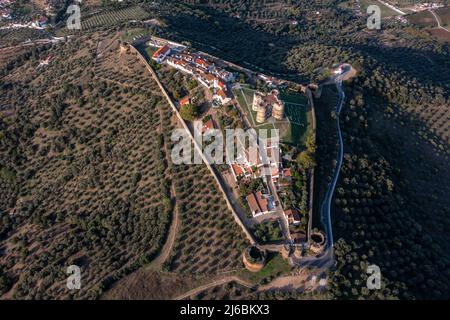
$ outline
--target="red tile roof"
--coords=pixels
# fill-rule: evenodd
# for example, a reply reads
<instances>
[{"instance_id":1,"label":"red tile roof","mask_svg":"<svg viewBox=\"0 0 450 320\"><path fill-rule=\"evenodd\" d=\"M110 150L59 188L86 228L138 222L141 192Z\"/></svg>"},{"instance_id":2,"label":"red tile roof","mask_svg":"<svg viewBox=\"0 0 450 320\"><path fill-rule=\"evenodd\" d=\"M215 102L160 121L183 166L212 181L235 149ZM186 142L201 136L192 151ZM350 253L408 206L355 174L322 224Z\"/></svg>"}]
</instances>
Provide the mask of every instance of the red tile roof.
<instances>
[{"instance_id":1,"label":"red tile roof","mask_svg":"<svg viewBox=\"0 0 450 320\"><path fill-rule=\"evenodd\" d=\"M231 164L233 170L235 175L238 176L240 176L244 174L244 172L240 166L236 164Z\"/></svg>"},{"instance_id":2,"label":"red tile roof","mask_svg":"<svg viewBox=\"0 0 450 320\"><path fill-rule=\"evenodd\" d=\"M179 100L179 105L182 106L186 105L190 103L190 97L188 96L187 96L183 97L183 98Z\"/></svg>"},{"instance_id":3,"label":"red tile roof","mask_svg":"<svg viewBox=\"0 0 450 320\"><path fill-rule=\"evenodd\" d=\"M279 171L278 167L271 167L271 175L277 177L275 176L279 176Z\"/></svg>"},{"instance_id":4,"label":"red tile roof","mask_svg":"<svg viewBox=\"0 0 450 320\"><path fill-rule=\"evenodd\" d=\"M203 124L202 129L202 133L206 132L208 130L214 129L214 124L212 119L211 118Z\"/></svg>"},{"instance_id":5,"label":"red tile roof","mask_svg":"<svg viewBox=\"0 0 450 320\"><path fill-rule=\"evenodd\" d=\"M253 172L252 168L242 164L243 165L241 165L234 163L232 164L231 165L235 175L238 177L239 176L246 174L250 175L254 173Z\"/></svg>"},{"instance_id":6,"label":"red tile roof","mask_svg":"<svg viewBox=\"0 0 450 320\"><path fill-rule=\"evenodd\" d=\"M210 65L210 63L209 63L203 59L199 58L197 58L196 60L195 58L195 63L198 65L203 66L201 67L208 68Z\"/></svg>"},{"instance_id":7,"label":"red tile roof","mask_svg":"<svg viewBox=\"0 0 450 320\"><path fill-rule=\"evenodd\" d=\"M204 78L211 83L212 83L218 79L213 75L208 73L204 75Z\"/></svg>"},{"instance_id":8,"label":"red tile roof","mask_svg":"<svg viewBox=\"0 0 450 320\"><path fill-rule=\"evenodd\" d=\"M164 46L160 48L153 54L153 58L157 58L161 55L163 55L167 53L170 49L167 45L164 45Z\"/></svg>"},{"instance_id":9,"label":"red tile roof","mask_svg":"<svg viewBox=\"0 0 450 320\"><path fill-rule=\"evenodd\" d=\"M252 212L258 213L267 212L268 210L268 201L262 197L261 191L257 191L259 192L249 194L246 198L250 208Z\"/></svg>"}]
</instances>

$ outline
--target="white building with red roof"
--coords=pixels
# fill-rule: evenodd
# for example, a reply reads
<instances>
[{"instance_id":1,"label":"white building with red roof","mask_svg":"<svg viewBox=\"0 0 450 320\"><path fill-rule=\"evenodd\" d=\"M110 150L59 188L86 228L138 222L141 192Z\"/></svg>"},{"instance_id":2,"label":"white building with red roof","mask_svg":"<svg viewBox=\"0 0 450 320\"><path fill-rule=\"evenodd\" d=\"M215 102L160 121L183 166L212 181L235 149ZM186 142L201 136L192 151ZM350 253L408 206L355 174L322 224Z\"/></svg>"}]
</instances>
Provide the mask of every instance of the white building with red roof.
<instances>
[{"instance_id":1,"label":"white building with red roof","mask_svg":"<svg viewBox=\"0 0 450 320\"><path fill-rule=\"evenodd\" d=\"M275 207L271 197L262 194L261 191L258 191L247 195L246 199L251 212L253 216L253 217L257 217L261 215L273 212Z\"/></svg>"},{"instance_id":2,"label":"white building with red roof","mask_svg":"<svg viewBox=\"0 0 450 320\"><path fill-rule=\"evenodd\" d=\"M165 45L161 47L152 55L152 59L158 63L160 63L170 54L171 50L167 45Z\"/></svg>"},{"instance_id":3,"label":"white building with red roof","mask_svg":"<svg viewBox=\"0 0 450 320\"><path fill-rule=\"evenodd\" d=\"M219 78L226 82L230 82L234 80L235 79L235 75L231 72L225 70L216 66L212 67L210 72Z\"/></svg>"},{"instance_id":4,"label":"white building with red roof","mask_svg":"<svg viewBox=\"0 0 450 320\"><path fill-rule=\"evenodd\" d=\"M224 90L221 89L217 91L213 97L213 99L215 99L219 101L222 105L224 105L231 101L231 99L226 93Z\"/></svg>"},{"instance_id":5,"label":"white building with red roof","mask_svg":"<svg viewBox=\"0 0 450 320\"><path fill-rule=\"evenodd\" d=\"M257 178L263 175L270 175L274 183L277 184L279 179L283 176L284 171L283 171L280 159L280 150L279 145L270 139L266 139L264 143L257 148L256 160L250 156L248 148L244 148L239 138L237 140L240 148L237 149L238 153L235 159L232 163L229 163L235 180L241 176L249 178ZM263 147L266 155L267 163L263 163L260 146Z\"/></svg>"},{"instance_id":6,"label":"white building with red roof","mask_svg":"<svg viewBox=\"0 0 450 320\"><path fill-rule=\"evenodd\" d=\"M184 72L189 74L193 74L194 73L194 69L191 67L189 63L183 60L174 57L170 57L166 59L168 65L172 67L180 70Z\"/></svg>"},{"instance_id":7,"label":"white building with red roof","mask_svg":"<svg viewBox=\"0 0 450 320\"><path fill-rule=\"evenodd\" d=\"M189 96L186 96L182 98L179 101L179 105L180 107L186 105L190 104L191 102L191 100Z\"/></svg>"},{"instance_id":8,"label":"white building with red roof","mask_svg":"<svg viewBox=\"0 0 450 320\"><path fill-rule=\"evenodd\" d=\"M204 70L208 70L208 71L212 68L212 64L207 61L206 60L201 58L196 58L194 62L195 63L197 67L203 68Z\"/></svg>"}]
</instances>

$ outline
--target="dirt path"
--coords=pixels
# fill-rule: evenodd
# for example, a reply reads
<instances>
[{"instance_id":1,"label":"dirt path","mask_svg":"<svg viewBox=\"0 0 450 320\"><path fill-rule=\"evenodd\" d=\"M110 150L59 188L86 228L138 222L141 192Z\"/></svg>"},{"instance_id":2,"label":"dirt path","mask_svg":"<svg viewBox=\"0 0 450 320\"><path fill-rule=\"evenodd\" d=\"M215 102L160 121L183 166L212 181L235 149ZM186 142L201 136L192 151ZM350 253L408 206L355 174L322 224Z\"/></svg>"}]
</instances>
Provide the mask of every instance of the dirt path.
<instances>
[{"instance_id":1,"label":"dirt path","mask_svg":"<svg viewBox=\"0 0 450 320\"><path fill-rule=\"evenodd\" d=\"M102 40L97 43L96 54L96 59L102 56L104 52L106 52L112 45L117 44L116 41L116 40L124 33L120 32L115 35L115 36L111 38L109 42L105 44L103 42L107 40Z\"/></svg>"},{"instance_id":2,"label":"dirt path","mask_svg":"<svg viewBox=\"0 0 450 320\"><path fill-rule=\"evenodd\" d=\"M155 267L161 267L162 265L169 257L176 239L177 232L179 224L179 218L178 207L175 202L172 217L172 222L169 230L167 239L161 250L159 254L150 264L151 266ZM171 189L172 199L176 199L174 186L172 183Z\"/></svg>"},{"instance_id":3,"label":"dirt path","mask_svg":"<svg viewBox=\"0 0 450 320\"><path fill-rule=\"evenodd\" d=\"M173 207L172 214L172 222L169 228L167 239L158 255L150 264L150 266L160 268L162 265L169 257L176 239L179 222L179 213L177 204L176 199L176 193L174 184L171 182L170 192L170 196ZM166 143L164 143L164 149L166 165L166 171L168 165L170 162L169 156L170 154ZM163 123L164 122L160 121L160 125L159 132L162 133L163 131ZM162 108L159 108L160 118L161 120L163 116Z\"/></svg>"},{"instance_id":4,"label":"dirt path","mask_svg":"<svg viewBox=\"0 0 450 320\"><path fill-rule=\"evenodd\" d=\"M438 26L436 26L440 29L444 30L448 32L450 32L450 30L442 26L440 19L440 18L433 10L429 10L434 17L436 21Z\"/></svg>"},{"instance_id":5,"label":"dirt path","mask_svg":"<svg viewBox=\"0 0 450 320\"><path fill-rule=\"evenodd\" d=\"M263 286L258 287L258 291L281 290L294 290L307 291L315 289L317 287L317 283L308 272L304 271L297 275L283 276L276 278L268 284Z\"/></svg>"},{"instance_id":6,"label":"dirt path","mask_svg":"<svg viewBox=\"0 0 450 320\"><path fill-rule=\"evenodd\" d=\"M392 10L400 14L401 15L405 15L406 13L402 11L401 10L390 3L389 3L385 1L379 0L377 1L382 4Z\"/></svg>"},{"instance_id":7,"label":"dirt path","mask_svg":"<svg viewBox=\"0 0 450 320\"><path fill-rule=\"evenodd\" d=\"M255 289L260 292L273 290L304 291L309 291L317 289L320 286L326 284L319 281L319 276L312 274L305 270L296 275L283 276L276 278L268 284L262 286L254 285L241 279L236 276L224 276L205 284L192 289L174 298L174 300L180 300L187 299L209 289L232 282L233 282L250 289Z\"/></svg>"},{"instance_id":8,"label":"dirt path","mask_svg":"<svg viewBox=\"0 0 450 320\"><path fill-rule=\"evenodd\" d=\"M235 276L226 276L215 280L211 282L190 290L187 292L174 298L176 300L182 300L188 298L204 291L208 289L212 288L231 282L235 282L245 287L253 289L255 286Z\"/></svg>"}]
</instances>

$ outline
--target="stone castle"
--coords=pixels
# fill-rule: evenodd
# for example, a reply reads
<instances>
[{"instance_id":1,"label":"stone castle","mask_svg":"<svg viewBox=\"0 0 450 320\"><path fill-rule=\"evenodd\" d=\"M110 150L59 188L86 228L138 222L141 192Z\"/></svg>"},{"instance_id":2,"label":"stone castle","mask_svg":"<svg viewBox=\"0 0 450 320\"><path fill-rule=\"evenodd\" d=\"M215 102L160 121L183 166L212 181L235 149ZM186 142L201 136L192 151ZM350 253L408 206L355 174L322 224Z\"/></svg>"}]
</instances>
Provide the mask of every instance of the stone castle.
<instances>
[{"instance_id":1,"label":"stone castle","mask_svg":"<svg viewBox=\"0 0 450 320\"><path fill-rule=\"evenodd\" d=\"M254 94L252 106L252 110L256 112L256 121L259 123L263 123L271 116L277 120L281 120L284 118L285 106L284 102L279 98L279 94L278 90L272 90L270 93L266 94L257 91Z\"/></svg>"}]
</instances>

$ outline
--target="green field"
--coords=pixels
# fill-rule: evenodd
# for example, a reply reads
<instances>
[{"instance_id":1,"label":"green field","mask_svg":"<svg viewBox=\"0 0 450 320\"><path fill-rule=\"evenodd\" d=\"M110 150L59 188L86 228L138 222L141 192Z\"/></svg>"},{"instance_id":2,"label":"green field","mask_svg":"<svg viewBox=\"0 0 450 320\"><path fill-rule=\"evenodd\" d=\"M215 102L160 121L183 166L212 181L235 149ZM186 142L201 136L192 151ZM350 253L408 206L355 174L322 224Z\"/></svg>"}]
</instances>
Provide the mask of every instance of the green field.
<instances>
[{"instance_id":1,"label":"green field","mask_svg":"<svg viewBox=\"0 0 450 320\"><path fill-rule=\"evenodd\" d=\"M257 126L256 121L256 112L252 110L251 105L253 101L253 94L254 90L246 88L242 88L241 90L233 90L233 93L237 100L239 104L242 108L246 114L253 126L255 127Z\"/></svg>"},{"instance_id":2,"label":"green field","mask_svg":"<svg viewBox=\"0 0 450 320\"><path fill-rule=\"evenodd\" d=\"M284 274L288 274L292 269L287 261L283 259L281 255L276 253L268 253L267 262L263 269L261 271L254 273L247 270L244 270L241 275L243 278L253 283L260 283L263 279L276 277Z\"/></svg>"},{"instance_id":3,"label":"green field","mask_svg":"<svg viewBox=\"0 0 450 320\"><path fill-rule=\"evenodd\" d=\"M309 127L312 125L312 116L311 112L306 96L302 94L294 93L282 93L281 98L285 103L285 113L290 122L290 127L288 131L283 138L287 143L294 144L304 144L304 140Z\"/></svg>"},{"instance_id":4,"label":"green field","mask_svg":"<svg viewBox=\"0 0 450 320\"><path fill-rule=\"evenodd\" d=\"M147 36L149 33L146 29L140 28L136 29L134 29L130 31L126 31L124 35L121 36L121 40L125 42L132 42L136 38L144 36Z\"/></svg>"},{"instance_id":5,"label":"green field","mask_svg":"<svg viewBox=\"0 0 450 320\"><path fill-rule=\"evenodd\" d=\"M286 103L298 104L307 105L308 103L307 97L305 95L295 92L281 92L280 94L281 100L282 100Z\"/></svg>"},{"instance_id":6,"label":"green field","mask_svg":"<svg viewBox=\"0 0 450 320\"><path fill-rule=\"evenodd\" d=\"M309 108L307 99L304 95L296 93L282 93L281 98L285 103L285 112L286 116L292 123L299 124L306 124L308 121L308 116Z\"/></svg>"},{"instance_id":7,"label":"green field","mask_svg":"<svg viewBox=\"0 0 450 320\"><path fill-rule=\"evenodd\" d=\"M153 55L158 49L159 48L148 46L145 47L145 52L147 55L149 59L153 56Z\"/></svg>"}]
</instances>

